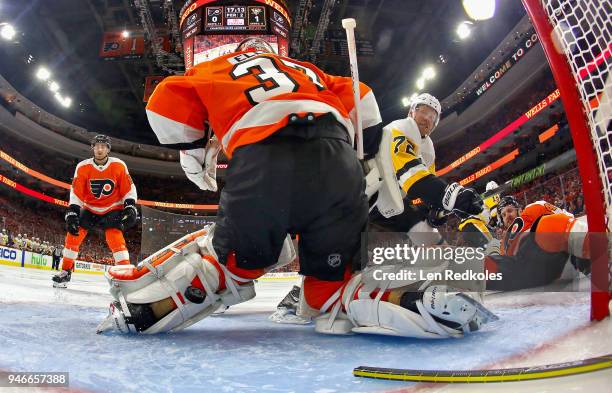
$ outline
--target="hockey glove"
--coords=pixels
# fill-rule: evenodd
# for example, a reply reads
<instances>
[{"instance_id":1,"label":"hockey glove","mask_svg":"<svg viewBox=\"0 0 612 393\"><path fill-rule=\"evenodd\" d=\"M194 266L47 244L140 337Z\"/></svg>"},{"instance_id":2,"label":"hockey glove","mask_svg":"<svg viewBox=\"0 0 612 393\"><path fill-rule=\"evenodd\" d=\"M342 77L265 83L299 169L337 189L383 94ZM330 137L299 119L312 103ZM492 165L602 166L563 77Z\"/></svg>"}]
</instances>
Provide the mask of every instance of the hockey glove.
<instances>
[{"instance_id":1,"label":"hockey glove","mask_svg":"<svg viewBox=\"0 0 612 393\"><path fill-rule=\"evenodd\" d=\"M77 205L71 204L68 211L65 215L65 219L67 231L71 234L75 236L79 236L79 230L80 222L79 218L80 214L80 207Z\"/></svg>"},{"instance_id":2,"label":"hockey glove","mask_svg":"<svg viewBox=\"0 0 612 393\"><path fill-rule=\"evenodd\" d=\"M479 194L472 189L463 187L457 183L452 183L446 187L442 202L445 210L451 211L461 218L466 218L473 215L477 215L481 213L483 209L483 201Z\"/></svg>"},{"instance_id":3,"label":"hockey glove","mask_svg":"<svg viewBox=\"0 0 612 393\"><path fill-rule=\"evenodd\" d=\"M124 202L125 206L122 212L121 219L121 225L123 231L135 225L138 217L137 210L135 206L135 202L133 199L129 199Z\"/></svg>"},{"instance_id":4,"label":"hockey glove","mask_svg":"<svg viewBox=\"0 0 612 393\"><path fill-rule=\"evenodd\" d=\"M217 157L222 148L220 142L214 137L209 140L205 149L180 150L180 164L188 179L197 185L201 190L217 191L216 171Z\"/></svg>"},{"instance_id":5,"label":"hockey glove","mask_svg":"<svg viewBox=\"0 0 612 393\"><path fill-rule=\"evenodd\" d=\"M432 208L428 212L427 218L427 222L432 228L437 228L443 225L447 222L449 215L445 210Z\"/></svg>"}]
</instances>

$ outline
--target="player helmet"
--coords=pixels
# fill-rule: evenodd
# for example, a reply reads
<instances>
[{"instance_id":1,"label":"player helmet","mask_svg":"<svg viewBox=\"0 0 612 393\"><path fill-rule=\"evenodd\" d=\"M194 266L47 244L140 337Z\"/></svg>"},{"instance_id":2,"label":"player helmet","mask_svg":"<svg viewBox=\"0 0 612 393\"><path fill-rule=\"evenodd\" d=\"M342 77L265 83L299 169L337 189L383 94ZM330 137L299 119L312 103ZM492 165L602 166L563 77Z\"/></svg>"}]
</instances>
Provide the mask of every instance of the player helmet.
<instances>
[{"instance_id":1,"label":"player helmet","mask_svg":"<svg viewBox=\"0 0 612 393\"><path fill-rule=\"evenodd\" d=\"M485 191L488 191L493 190L499 187L498 183L494 181L488 181L486 185Z\"/></svg>"},{"instance_id":2,"label":"player helmet","mask_svg":"<svg viewBox=\"0 0 612 393\"><path fill-rule=\"evenodd\" d=\"M262 51L268 53L276 53L272 46L267 41L260 37L253 36L245 39L239 43L235 51L236 52L240 52L249 50Z\"/></svg>"},{"instance_id":3,"label":"player helmet","mask_svg":"<svg viewBox=\"0 0 612 393\"><path fill-rule=\"evenodd\" d=\"M110 137L107 136L102 134L99 134L95 136L94 137L91 141L91 145L92 149L97 143L103 143L107 145L110 150L111 148L111 141Z\"/></svg>"},{"instance_id":4,"label":"player helmet","mask_svg":"<svg viewBox=\"0 0 612 393\"><path fill-rule=\"evenodd\" d=\"M431 132L435 129L439 122L441 114L441 107L440 103L437 98L427 93L420 94L412 100L409 113L411 113L420 105L425 105L430 107L436 111L437 116Z\"/></svg>"},{"instance_id":5,"label":"player helmet","mask_svg":"<svg viewBox=\"0 0 612 393\"><path fill-rule=\"evenodd\" d=\"M503 208L509 205L513 206L518 209L521 207L519 203L515 197L510 195L509 195L501 198L501 199L497 206L498 212L502 212Z\"/></svg>"}]
</instances>

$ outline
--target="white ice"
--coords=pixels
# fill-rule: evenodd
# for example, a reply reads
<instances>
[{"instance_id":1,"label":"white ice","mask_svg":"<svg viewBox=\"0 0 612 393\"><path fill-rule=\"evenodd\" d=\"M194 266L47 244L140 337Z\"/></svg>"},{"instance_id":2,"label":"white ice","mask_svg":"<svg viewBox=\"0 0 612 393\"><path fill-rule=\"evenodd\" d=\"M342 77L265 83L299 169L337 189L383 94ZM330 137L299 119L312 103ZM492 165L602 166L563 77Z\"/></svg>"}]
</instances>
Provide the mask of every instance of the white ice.
<instances>
[{"instance_id":1,"label":"white ice","mask_svg":"<svg viewBox=\"0 0 612 393\"><path fill-rule=\"evenodd\" d=\"M258 295L254 300L231 308L223 315L210 317L179 333L153 336L95 335L96 325L105 317L110 299L103 276L75 274L67 289L52 289L49 271L0 266L0 369L19 371L69 371L71 388L97 392L316 392L320 393L430 390L448 391L462 387L428 386L399 382L357 378L352 376L352 368L362 365L397 368L442 369L469 369L554 363L612 353L610 321L598 324L588 323L588 293L545 293L492 295L487 303L500 318L499 322L463 339L423 340L363 335L342 337L321 335L314 332L312 325L281 325L266 319L295 281L260 281L256 286ZM571 391L611 392L610 375L599 372L578 378L562 378L564 386L553 391ZM558 382L543 380L540 384L526 383L526 388L542 391ZM529 391L514 382L502 386L511 391ZM586 382L596 380L597 375L604 379L591 386ZM477 385L469 385L468 391L475 391Z\"/></svg>"}]
</instances>

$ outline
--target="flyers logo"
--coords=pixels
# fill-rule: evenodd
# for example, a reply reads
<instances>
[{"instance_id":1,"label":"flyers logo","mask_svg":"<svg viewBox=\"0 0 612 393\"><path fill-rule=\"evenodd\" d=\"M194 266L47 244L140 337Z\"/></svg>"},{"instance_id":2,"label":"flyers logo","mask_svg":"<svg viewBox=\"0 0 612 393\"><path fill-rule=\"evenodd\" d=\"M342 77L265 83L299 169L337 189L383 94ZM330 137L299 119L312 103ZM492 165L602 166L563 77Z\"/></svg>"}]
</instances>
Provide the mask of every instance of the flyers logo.
<instances>
[{"instance_id":1,"label":"flyers logo","mask_svg":"<svg viewBox=\"0 0 612 393\"><path fill-rule=\"evenodd\" d=\"M510 249L511 242L515 240L517 236L521 233L525 225L523 220L521 217L517 217L514 221L513 223L508 230L504 243L506 251Z\"/></svg>"},{"instance_id":2,"label":"flyers logo","mask_svg":"<svg viewBox=\"0 0 612 393\"><path fill-rule=\"evenodd\" d=\"M90 180L90 187L92 194L97 198L101 198L102 196L106 196L111 195L114 190L115 184L112 180L108 179L96 179L94 180Z\"/></svg>"}]
</instances>

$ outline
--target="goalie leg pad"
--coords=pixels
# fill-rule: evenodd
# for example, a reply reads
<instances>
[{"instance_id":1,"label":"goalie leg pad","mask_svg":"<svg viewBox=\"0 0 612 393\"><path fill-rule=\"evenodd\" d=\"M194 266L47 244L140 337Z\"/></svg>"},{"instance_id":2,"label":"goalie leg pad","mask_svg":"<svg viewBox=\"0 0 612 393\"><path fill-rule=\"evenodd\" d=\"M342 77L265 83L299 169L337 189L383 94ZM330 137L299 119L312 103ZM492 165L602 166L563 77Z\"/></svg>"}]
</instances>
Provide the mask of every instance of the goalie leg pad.
<instances>
[{"instance_id":1,"label":"goalie leg pad","mask_svg":"<svg viewBox=\"0 0 612 393\"><path fill-rule=\"evenodd\" d=\"M392 303L370 299L358 299L350 302L348 312L351 317L358 325L351 329L356 333L361 333L387 335L420 338L441 338L446 337L428 331L428 327L423 318L417 313L408 310Z\"/></svg>"},{"instance_id":2,"label":"goalie leg pad","mask_svg":"<svg viewBox=\"0 0 612 393\"><path fill-rule=\"evenodd\" d=\"M396 280L392 281L373 280L373 272L366 271L350 278L343 287L332 296L320 310L325 313L316 319L315 326L317 332L331 334L365 333L420 338L433 338L462 337L464 333L475 331L485 324L498 318L476 300L466 294L443 285L433 285L428 281L420 282ZM404 267L391 265L377 267L391 271L398 271Z\"/></svg>"},{"instance_id":3,"label":"goalie leg pad","mask_svg":"<svg viewBox=\"0 0 612 393\"><path fill-rule=\"evenodd\" d=\"M105 274L111 285L111 295L116 299L110 307L108 319L99 326L98 333L114 327L123 332L140 332L148 334L181 330L209 315L223 304L229 306L248 300L256 296L252 279L241 278L216 261L206 246L207 238L213 234L204 230L187 235L144 260L136 267L130 265L113 267ZM150 310L142 308L149 307L158 320L151 326ZM139 311L134 316L134 310Z\"/></svg>"}]
</instances>

